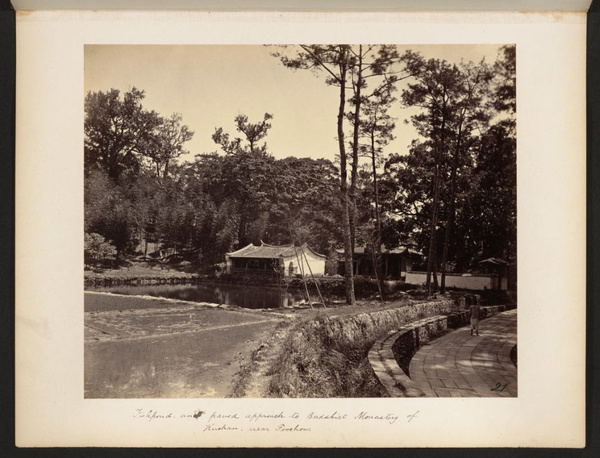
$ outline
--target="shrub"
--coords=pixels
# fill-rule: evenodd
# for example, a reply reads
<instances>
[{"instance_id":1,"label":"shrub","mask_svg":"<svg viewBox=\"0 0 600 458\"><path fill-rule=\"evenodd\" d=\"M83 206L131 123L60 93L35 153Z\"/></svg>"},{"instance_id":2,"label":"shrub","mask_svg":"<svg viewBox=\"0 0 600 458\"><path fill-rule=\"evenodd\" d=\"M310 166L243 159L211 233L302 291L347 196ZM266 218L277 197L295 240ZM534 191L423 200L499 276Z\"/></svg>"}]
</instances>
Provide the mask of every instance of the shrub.
<instances>
[{"instance_id":1,"label":"shrub","mask_svg":"<svg viewBox=\"0 0 600 458\"><path fill-rule=\"evenodd\" d=\"M116 256L116 248L110 243L106 241L102 235L95 233L85 233L84 238L84 252L85 262L95 264L110 262L114 260Z\"/></svg>"}]
</instances>

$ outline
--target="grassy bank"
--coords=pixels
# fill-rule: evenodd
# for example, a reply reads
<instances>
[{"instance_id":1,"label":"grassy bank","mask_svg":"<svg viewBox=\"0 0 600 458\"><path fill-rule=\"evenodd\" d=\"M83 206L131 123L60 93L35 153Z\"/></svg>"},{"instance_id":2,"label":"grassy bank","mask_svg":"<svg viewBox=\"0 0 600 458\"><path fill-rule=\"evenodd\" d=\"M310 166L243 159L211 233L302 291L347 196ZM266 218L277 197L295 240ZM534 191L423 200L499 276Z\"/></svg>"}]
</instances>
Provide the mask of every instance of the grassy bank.
<instances>
[{"instance_id":1,"label":"grassy bank","mask_svg":"<svg viewBox=\"0 0 600 458\"><path fill-rule=\"evenodd\" d=\"M415 303L400 302L387 309L352 315L334 316L319 314L313 319L297 323L289 332L280 352L267 373L270 379L266 395L274 397L380 397L388 395L375 376L367 359L368 351L375 341L389 332L409 322L429 316L451 312L455 303L451 300L443 300Z\"/></svg>"}]
</instances>

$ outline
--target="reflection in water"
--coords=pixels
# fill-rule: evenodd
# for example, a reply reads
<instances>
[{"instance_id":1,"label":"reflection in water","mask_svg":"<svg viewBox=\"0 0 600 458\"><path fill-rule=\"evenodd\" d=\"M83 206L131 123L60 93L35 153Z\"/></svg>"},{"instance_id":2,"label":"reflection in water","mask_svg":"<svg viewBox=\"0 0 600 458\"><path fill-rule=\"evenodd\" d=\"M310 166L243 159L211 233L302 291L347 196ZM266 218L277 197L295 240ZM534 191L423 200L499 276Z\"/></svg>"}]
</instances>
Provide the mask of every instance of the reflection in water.
<instances>
[{"instance_id":1,"label":"reflection in water","mask_svg":"<svg viewBox=\"0 0 600 458\"><path fill-rule=\"evenodd\" d=\"M246 285L212 284L207 283L195 285L153 285L131 286L120 286L97 288L93 291L105 291L119 294L132 295L144 295L176 299L195 302L204 302L222 304L254 309L263 308L272 308L291 307L302 300L302 292L280 290L277 288Z\"/></svg>"}]
</instances>

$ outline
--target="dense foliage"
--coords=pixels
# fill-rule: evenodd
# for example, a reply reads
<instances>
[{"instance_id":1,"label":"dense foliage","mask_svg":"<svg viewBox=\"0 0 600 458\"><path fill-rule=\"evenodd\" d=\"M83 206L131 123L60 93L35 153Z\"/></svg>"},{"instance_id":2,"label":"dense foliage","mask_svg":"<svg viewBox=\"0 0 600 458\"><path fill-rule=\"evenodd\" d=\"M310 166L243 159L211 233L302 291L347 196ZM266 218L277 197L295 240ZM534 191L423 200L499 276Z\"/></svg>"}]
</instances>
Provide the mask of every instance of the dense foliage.
<instances>
[{"instance_id":1,"label":"dense foliage","mask_svg":"<svg viewBox=\"0 0 600 458\"><path fill-rule=\"evenodd\" d=\"M288 158L277 160L267 152L266 144L261 142L269 130L271 115L265 114L264 121L252 124L244 114L235 118L239 137L234 137L217 128L212 138L223 152L197 155L195 160L177 165L172 160L183 152L184 139L191 139L191 130L181 124L181 116L174 115L166 120L142 107L143 92L134 89L120 98L116 89L106 93L89 93L86 99L85 232L100 234L113 244L120 258L130 255L165 255L179 253L199 266L208 268L223 261L225 253L249 243L258 244L262 241L275 244L308 242L315 250L328 254L334 248L339 237L337 221L337 203L334 198L333 182L336 172L334 165L326 159ZM141 117L147 128L133 128L139 124L126 117ZM108 120L98 121L101 111ZM152 253L158 245L161 253ZM166 137L165 128L172 134Z\"/></svg>"},{"instance_id":2,"label":"dense foliage","mask_svg":"<svg viewBox=\"0 0 600 458\"><path fill-rule=\"evenodd\" d=\"M396 215L397 236L406 241L413 240L426 256L427 273L442 272L442 291L445 272L478 270L480 261L490 257L497 257L512 262L516 261L516 191L515 58L514 47L502 47L497 63L492 67L483 62L454 65L435 59L426 60L416 53L407 52L403 58L413 78L402 92L402 104L408 107L418 107L420 111L409 120L420 135L412 143L407 154L390 154L385 164L387 182L382 185L387 191L387 212Z\"/></svg>"},{"instance_id":3,"label":"dense foliage","mask_svg":"<svg viewBox=\"0 0 600 458\"><path fill-rule=\"evenodd\" d=\"M440 59L427 59L411 50L400 56L393 46L330 46L283 47L273 55L292 70L307 69L325 76L324 83L338 88L340 105L337 118L339 153L335 163L326 159L294 158L275 159L266 143L274 114L265 113L263 119L252 123L245 114L235 117L236 133L229 133L217 126L212 137L219 151L198 154L193 161L180 161L193 134L179 113L166 117L143 107L144 92L134 88L123 94L114 89L88 93L85 100L85 233L88 258L166 255L177 253L201 268L210 269L223 262L225 253L251 243L307 243L317 251L331 256L341 246L348 252L358 245L370 246L378 260L380 246L410 245L424 254L422 266L431 273L478 270L480 261L493 256L513 262L516 258L516 134L515 47L501 47L496 63L449 63ZM410 123L416 133L408 151L389 151L397 120L390 115L390 108L399 105L411 109Z\"/></svg>"}]
</instances>

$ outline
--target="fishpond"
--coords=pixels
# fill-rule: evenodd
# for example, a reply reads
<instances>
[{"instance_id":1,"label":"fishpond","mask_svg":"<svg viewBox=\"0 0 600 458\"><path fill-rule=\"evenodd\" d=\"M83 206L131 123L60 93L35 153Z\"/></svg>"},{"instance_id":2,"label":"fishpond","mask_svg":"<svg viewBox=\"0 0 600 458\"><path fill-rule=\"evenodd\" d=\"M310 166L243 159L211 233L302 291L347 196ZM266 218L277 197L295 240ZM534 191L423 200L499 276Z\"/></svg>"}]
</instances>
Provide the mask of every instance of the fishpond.
<instances>
[{"instance_id":1,"label":"fishpond","mask_svg":"<svg viewBox=\"0 0 600 458\"><path fill-rule=\"evenodd\" d=\"M126 285L120 286L102 287L90 289L92 291L101 291L119 294L160 297L196 302L203 302L221 304L256 309L292 307L302 301L304 297L302 292L269 287L249 285L214 284L207 283L194 285L152 285L130 286Z\"/></svg>"}]
</instances>

